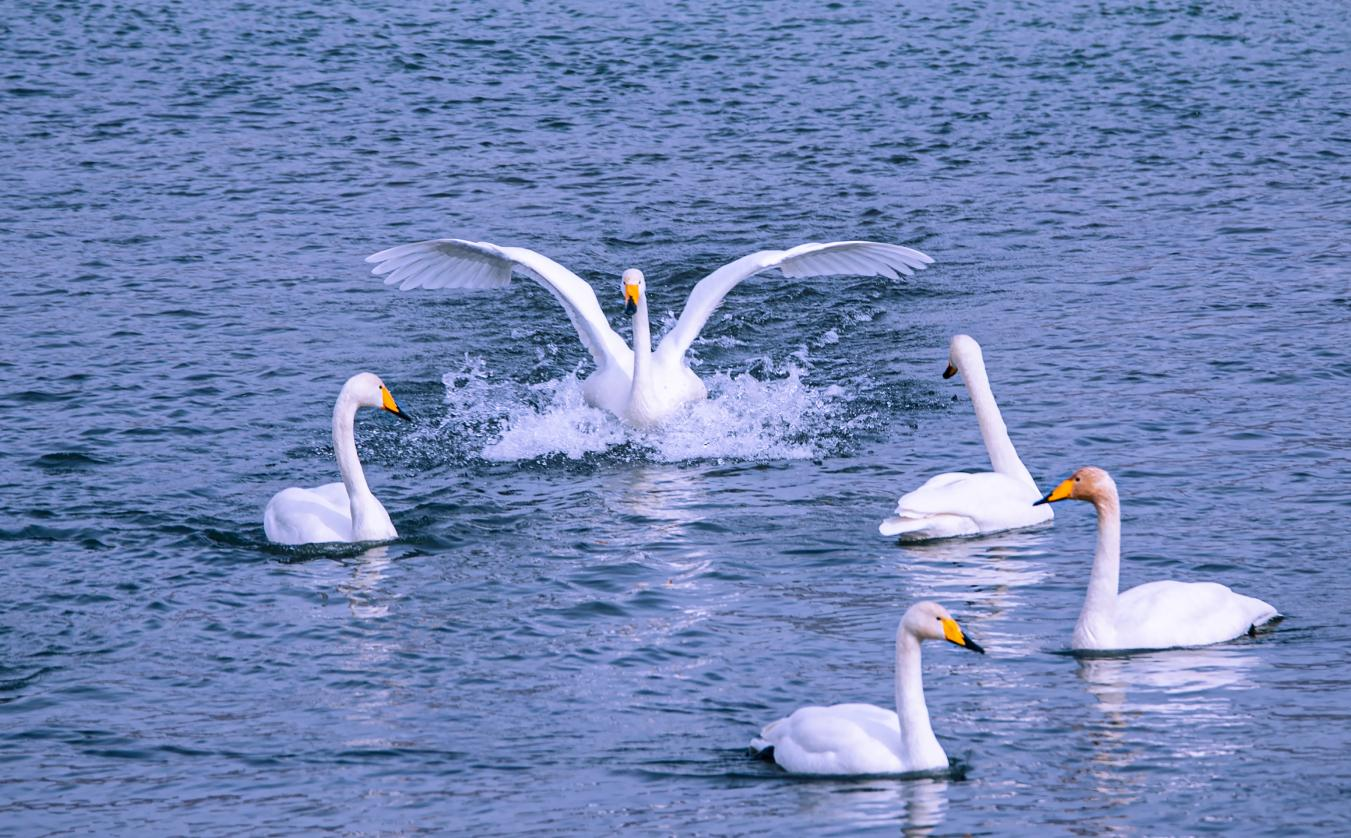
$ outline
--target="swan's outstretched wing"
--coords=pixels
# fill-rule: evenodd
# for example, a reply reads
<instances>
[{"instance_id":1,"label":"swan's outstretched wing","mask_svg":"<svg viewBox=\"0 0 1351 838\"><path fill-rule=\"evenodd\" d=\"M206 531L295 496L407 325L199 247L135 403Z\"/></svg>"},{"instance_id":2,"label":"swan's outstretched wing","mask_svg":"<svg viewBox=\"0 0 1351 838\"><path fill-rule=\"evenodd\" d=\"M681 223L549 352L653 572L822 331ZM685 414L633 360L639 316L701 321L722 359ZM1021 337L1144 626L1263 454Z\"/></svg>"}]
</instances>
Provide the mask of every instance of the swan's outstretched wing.
<instances>
[{"instance_id":1,"label":"swan's outstretched wing","mask_svg":"<svg viewBox=\"0 0 1351 838\"><path fill-rule=\"evenodd\" d=\"M659 351L682 357L727 293L740 282L762 272L776 268L785 276L794 278L830 275L884 276L895 279L901 274L909 275L933 262L932 258L918 251L898 245L864 241L801 244L788 250L770 250L753 253L720 268L700 281L693 290L677 323L661 342Z\"/></svg>"},{"instance_id":2,"label":"swan's outstretched wing","mask_svg":"<svg viewBox=\"0 0 1351 838\"><path fill-rule=\"evenodd\" d=\"M419 288L457 288L480 289L506 287L510 282L513 269L519 270L547 289L562 304L582 341L601 370L613 361L621 363L632 353L620 336L611 329L589 284L551 259L529 249L454 239L438 239L397 246L368 256L365 261L376 264L371 273L384 276L385 285L398 285L400 290Z\"/></svg>"}]
</instances>

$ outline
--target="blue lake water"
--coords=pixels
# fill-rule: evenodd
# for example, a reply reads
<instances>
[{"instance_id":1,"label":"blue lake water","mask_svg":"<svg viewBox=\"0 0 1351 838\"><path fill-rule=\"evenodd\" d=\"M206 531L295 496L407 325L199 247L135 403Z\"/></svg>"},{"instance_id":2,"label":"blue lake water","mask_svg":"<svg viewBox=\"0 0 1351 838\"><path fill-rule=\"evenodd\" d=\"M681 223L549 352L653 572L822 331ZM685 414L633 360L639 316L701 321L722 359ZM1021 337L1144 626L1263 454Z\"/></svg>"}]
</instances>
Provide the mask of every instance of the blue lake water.
<instances>
[{"instance_id":1,"label":"blue lake water","mask_svg":"<svg viewBox=\"0 0 1351 838\"><path fill-rule=\"evenodd\" d=\"M840 4L265 4L13 4L4 17L0 163L0 427L0 834L500 833L505 834L1330 834L1351 818L1351 594L1346 578L1351 508L1351 26L1341 4ZM898 495L938 472L987 467L965 390L939 377L954 332L976 336L1021 457L1045 488L1084 463L1109 468L1124 495L1124 586L1159 578L1212 579L1272 602L1288 617L1273 633L1205 649L1088 660L1065 655L1094 549L1091 509L1062 503L1051 529L907 548L875 534ZM388 245L445 235L533 247L580 273L626 337L618 273L642 267L658 321L668 324L699 277L748 251L856 237L917 246L938 261L912 280L759 277L734 290L693 349L713 396L658 433L633 433L579 401L590 362L553 298L526 280L504 293L395 292L369 276L361 258ZM951 780L796 781L744 751L760 725L808 702L891 702L892 636L902 611L920 597L944 602L989 654L929 644L924 679L937 735L962 769ZM375 551L278 550L264 541L260 510L276 490L336 480L328 418L342 380L364 368L380 373L417 425L363 412L356 432L369 479L404 537Z\"/></svg>"}]
</instances>

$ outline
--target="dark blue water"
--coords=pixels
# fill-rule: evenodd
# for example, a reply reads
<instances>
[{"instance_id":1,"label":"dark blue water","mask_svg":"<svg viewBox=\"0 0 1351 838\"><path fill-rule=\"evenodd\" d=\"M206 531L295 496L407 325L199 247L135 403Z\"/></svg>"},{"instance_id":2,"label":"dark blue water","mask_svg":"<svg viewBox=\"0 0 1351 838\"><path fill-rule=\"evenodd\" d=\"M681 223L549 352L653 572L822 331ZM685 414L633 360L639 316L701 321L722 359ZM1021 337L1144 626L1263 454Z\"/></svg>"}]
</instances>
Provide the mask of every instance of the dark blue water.
<instances>
[{"instance_id":1,"label":"dark blue water","mask_svg":"<svg viewBox=\"0 0 1351 838\"><path fill-rule=\"evenodd\" d=\"M1351 503L1351 119L1351 27L1340 4L958 4L944 10L886 4L350 4L10 3L1 24L0 553L0 833L445 833L896 834L1329 834L1351 817L1351 588L1345 579ZM587 277L623 334L618 273L640 266L660 320L707 271L757 248L861 237L915 246L939 260L914 280L757 278L734 291L694 349L713 396L659 434L634 434L581 404L577 382L590 363L552 297L527 282L504 294L395 293L367 275L362 256L394 243L448 235L533 247ZM1157 578L1214 579L1275 603L1289 618L1271 635L1203 649L1083 661L1064 655L1092 557L1093 514L1067 505L1047 531L912 548L887 543L874 530L899 494L937 472L985 465L965 391L939 378L955 331L979 338L1016 445L1043 486L1088 463L1112 470L1124 495L1125 586ZM807 702L890 701L891 637L902 610L926 596L947 604L990 654L929 648L924 673L936 732L965 774L949 781L794 781L743 751L760 725ZM357 432L368 475L404 538L378 551L279 550L264 542L260 510L276 490L336 480L327 420L341 381L362 368L380 373L419 425L363 414Z\"/></svg>"}]
</instances>

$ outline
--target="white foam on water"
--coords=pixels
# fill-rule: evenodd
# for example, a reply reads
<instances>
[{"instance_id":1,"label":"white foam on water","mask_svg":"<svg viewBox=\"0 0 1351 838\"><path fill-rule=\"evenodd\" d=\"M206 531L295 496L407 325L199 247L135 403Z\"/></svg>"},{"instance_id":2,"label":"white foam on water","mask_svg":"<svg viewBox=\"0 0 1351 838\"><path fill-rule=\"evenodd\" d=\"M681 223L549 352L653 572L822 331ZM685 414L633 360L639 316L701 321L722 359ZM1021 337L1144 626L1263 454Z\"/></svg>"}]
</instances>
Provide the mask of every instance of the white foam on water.
<instances>
[{"instance_id":1,"label":"white foam on water","mask_svg":"<svg viewBox=\"0 0 1351 838\"><path fill-rule=\"evenodd\" d=\"M751 366L757 373L702 373L711 397L684 407L659 429L643 430L631 428L606 411L585 404L581 384L588 370L537 384L514 383L489 370L483 359L467 357L462 369L443 375L450 412L446 422L472 447L481 447L480 456L491 461L519 461L559 455L575 459L620 448L651 461L808 459L819 455L845 425L846 391L836 384L816 388L803 382L810 363L803 348L779 365L764 357Z\"/></svg>"}]
</instances>

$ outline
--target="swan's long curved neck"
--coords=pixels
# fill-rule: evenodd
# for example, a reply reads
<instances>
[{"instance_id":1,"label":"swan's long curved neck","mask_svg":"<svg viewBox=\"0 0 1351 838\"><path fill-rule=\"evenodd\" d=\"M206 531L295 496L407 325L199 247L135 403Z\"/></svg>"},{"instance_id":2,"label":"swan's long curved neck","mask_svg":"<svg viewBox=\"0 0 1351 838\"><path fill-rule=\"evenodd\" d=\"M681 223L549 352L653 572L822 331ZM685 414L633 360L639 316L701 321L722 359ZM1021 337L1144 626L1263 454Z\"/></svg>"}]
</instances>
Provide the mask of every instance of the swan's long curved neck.
<instances>
[{"instance_id":1,"label":"swan's long curved neck","mask_svg":"<svg viewBox=\"0 0 1351 838\"><path fill-rule=\"evenodd\" d=\"M933 732L923 692L920 640L902 627L898 632L896 640L895 685L896 711L900 721L902 759L911 764L926 768L946 761L946 757Z\"/></svg>"},{"instance_id":2,"label":"swan's long curved neck","mask_svg":"<svg viewBox=\"0 0 1351 838\"><path fill-rule=\"evenodd\" d=\"M651 336L647 298L645 292L640 294L635 313L632 318L633 332L632 350L633 358L632 390L636 391L642 382L646 383L652 359Z\"/></svg>"},{"instance_id":3,"label":"swan's long curved neck","mask_svg":"<svg viewBox=\"0 0 1351 838\"><path fill-rule=\"evenodd\" d=\"M1012 443L992 391L983 361L978 355L961 359L961 373L974 409L982 437L994 471L1025 482L1035 490L1036 485L1029 472L1021 461Z\"/></svg>"},{"instance_id":4,"label":"swan's long curved neck","mask_svg":"<svg viewBox=\"0 0 1351 838\"><path fill-rule=\"evenodd\" d=\"M344 392L339 397L334 407L332 428L335 453L341 474L350 502L354 528L357 524L360 510L359 500L371 494L356 449L354 435L354 422L358 404Z\"/></svg>"},{"instance_id":5,"label":"swan's long curved neck","mask_svg":"<svg viewBox=\"0 0 1351 838\"><path fill-rule=\"evenodd\" d=\"M1093 500L1098 513L1098 536L1094 560L1083 607L1075 627L1074 636L1076 646L1102 647L1111 645L1114 641L1119 582L1120 552L1120 509L1118 497L1114 489L1108 489Z\"/></svg>"}]
</instances>

